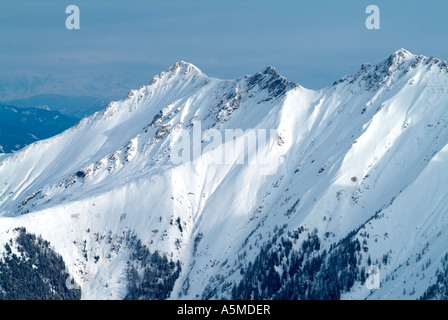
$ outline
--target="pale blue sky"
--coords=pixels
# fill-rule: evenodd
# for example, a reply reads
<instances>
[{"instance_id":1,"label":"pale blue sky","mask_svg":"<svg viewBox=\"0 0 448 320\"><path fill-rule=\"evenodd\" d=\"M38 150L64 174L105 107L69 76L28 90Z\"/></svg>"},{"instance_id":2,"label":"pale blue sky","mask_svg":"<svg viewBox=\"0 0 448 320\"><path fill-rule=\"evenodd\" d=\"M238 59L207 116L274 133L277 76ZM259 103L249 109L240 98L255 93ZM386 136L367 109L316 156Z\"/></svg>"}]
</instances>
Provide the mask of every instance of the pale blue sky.
<instances>
[{"instance_id":1,"label":"pale blue sky","mask_svg":"<svg viewBox=\"0 0 448 320\"><path fill-rule=\"evenodd\" d=\"M271 65L287 78L309 88L318 89L329 85L343 76L357 72L362 63L376 63L402 47L414 53L438 57L448 61L448 1L432 0L427 1L359 0L276 1L254 0L160 0L156 1L72 0L0 0L0 75L4 84L11 77L30 74L55 77L69 82L72 78L101 81L120 85L121 89L114 91L115 97L123 96L125 90L149 83L153 76L180 60L190 61L210 76L228 79L255 73L266 66ZM381 30L369 30L365 28L366 6L374 4L380 8ZM67 30L65 7L74 3L80 8L81 30ZM92 94L112 95L100 88L91 89Z\"/></svg>"}]
</instances>

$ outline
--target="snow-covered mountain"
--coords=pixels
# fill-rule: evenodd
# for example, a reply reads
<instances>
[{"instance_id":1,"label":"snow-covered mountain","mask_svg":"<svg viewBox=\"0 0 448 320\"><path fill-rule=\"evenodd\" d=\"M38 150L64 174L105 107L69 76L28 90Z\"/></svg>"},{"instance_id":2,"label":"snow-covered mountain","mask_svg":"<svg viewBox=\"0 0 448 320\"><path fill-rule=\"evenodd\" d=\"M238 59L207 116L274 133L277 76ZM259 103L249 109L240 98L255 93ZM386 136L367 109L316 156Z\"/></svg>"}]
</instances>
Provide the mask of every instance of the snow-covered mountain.
<instances>
[{"instance_id":1,"label":"snow-covered mountain","mask_svg":"<svg viewBox=\"0 0 448 320\"><path fill-rule=\"evenodd\" d=\"M10 105L22 108L38 108L57 111L66 116L73 118L80 119L89 116L105 107L110 100L103 98L99 98L87 96L68 96L57 94L39 94L31 97L15 100L5 101L4 104Z\"/></svg>"},{"instance_id":2,"label":"snow-covered mountain","mask_svg":"<svg viewBox=\"0 0 448 320\"><path fill-rule=\"evenodd\" d=\"M363 65L357 74L346 77L319 91L308 90L284 78L271 67L236 80L221 80L208 77L192 64L180 61L154 78L149 85L130 91L126 98L109 104L104 110L84 119L74 127L52 138L34 143L0 162L0 243L7 243L23 227L49 241L56 252L62 256L69 272L80 286L83 299L161 298L184 299L248 298L274 298L411 299L440 297L438 275L446 269L448 245L448 64L436 58L414 55L402 49L376 65ZM210 146L218 148L230 142L216 140L219 132L224 138L229 129L242 131L237 141L250 141L250 133L274 129L256 162L249 161L250 153L242 147L224 162L212 161L216 155ZM186 151L185 132L192 137L191 161L173 161L175 157ZM373 264L379 271L380 287L364 284L376 277L366 273ZM217 134L213 140L207 135L211 132Z\"/></svg>"}]
</instances>

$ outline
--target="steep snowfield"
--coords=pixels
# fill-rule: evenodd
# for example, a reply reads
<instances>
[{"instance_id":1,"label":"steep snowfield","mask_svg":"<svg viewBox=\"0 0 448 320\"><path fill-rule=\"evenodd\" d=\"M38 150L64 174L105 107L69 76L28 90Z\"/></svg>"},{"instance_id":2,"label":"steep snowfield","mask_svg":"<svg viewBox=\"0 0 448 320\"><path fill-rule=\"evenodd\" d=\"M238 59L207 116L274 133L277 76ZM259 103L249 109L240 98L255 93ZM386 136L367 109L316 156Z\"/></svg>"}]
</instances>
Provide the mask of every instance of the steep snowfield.
<instances>
[{"instance_id":1,"label":"steep snowfield","mask_svg":"<svg viewBox=\"0 0 448 320\"><path fill-rule=\"evenodd\" d=\"M35 143L3 160L0 166L0 243L6 243L15 227L22 226L48 240L63 257L71 273L80 285L84 299L120 299L126 295L126 265L131 250L124 240L129 233L137 235L151 250L163 252L173 259L181 261L182 271L171 294L172 299L185 299L230 297L230 285L242 279L238 266L253 261L262 244L281 226L290 232L302 226L310 231L317 227L323 250L355 229L359 241L366 241L368 248L362 261L367 267L367 257L380 262L384 254L389 253L389 262L380 266L381 289L370 291L359 281L342 298L403 299L419 298L434 280L434 272L441 264L440 259L448 250L448 73L447 64L439 59L413 55L402 48L377 65L363 65L356 75L346 77L319 91L308 90L282 77L271 67L237 80L211 79L190 63L179 62L153 79L150 85L131 91L125 99L110 103L104 110L84 119L76 126L55 137ZM255 163L238 163L245 155L240 149L227 164L215 163L206 138L202 137L203 152L194 152L190 163L174 163L172 151L181 143L181 132L202 133L211 128L219 130L224 138L226 129L258 130L275 128L278 134L271 136L260 159ZM423 258L415 259L423 251Z\"/></svg>"}]
</instances>

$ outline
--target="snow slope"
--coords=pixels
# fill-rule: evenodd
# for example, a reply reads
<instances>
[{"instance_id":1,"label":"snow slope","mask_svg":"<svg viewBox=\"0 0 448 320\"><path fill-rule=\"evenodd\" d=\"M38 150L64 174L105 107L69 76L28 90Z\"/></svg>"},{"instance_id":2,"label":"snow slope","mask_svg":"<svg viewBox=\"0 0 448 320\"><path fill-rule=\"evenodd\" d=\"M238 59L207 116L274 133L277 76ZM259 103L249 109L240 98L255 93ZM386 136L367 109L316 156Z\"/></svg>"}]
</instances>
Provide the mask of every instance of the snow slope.
<instances>
[{"instance_id":1,"label":"snow slope","mask_svg":"<svg viewBox=\"0 0 448 320\"><path fill-rule=\"evenodd\" d=\"M122 299L126 294L126 266L131 249L126 246L126 234L135 234L152 250L157 250L182 263L182 271L171 294L171 299L229 298L232 284L241 280L240 267L255 259L260 247L280 227L292 232L301 226L310 231L317 227L323 250L352 231L369 249L363 253L362 264L367 265L367 257L380 261L385 253L389 254L388 263L380 266L381 289L370 291L359 281L341 298L374 299L419 298L434 281L434 273L447 250L448 236L448 131L448 65L439 59L414 55L402 48L377 65L363 65L357 74L346 77L319 91L308 90L284 78L271 67L236 80L221 80L208 77L194 65L181 61L154 78L149 85L130 91L125 99L114 102L60 135L33 144L0 162L0 243L6 243L15 227L22 226L48 240L63 257L71 273L80 285L83 299ZM257 163L238 163L244 156L244 150L239 149L232 159L224 164L215 163L206 138L201 137L203 152L194 153L190 163L173 163L171 151L181 143L181 134L187 130L193 136L199 122L202 134L208 129L217 129L224 138L226 129L241 129L248 136L250 130L276 129L278 134L271 137ZM263 174L266 163L275 164L275 170ZM415 258L423 252L424 259ZM300 248L300 239L294 246Z\"/></svg>"}]
</instances>

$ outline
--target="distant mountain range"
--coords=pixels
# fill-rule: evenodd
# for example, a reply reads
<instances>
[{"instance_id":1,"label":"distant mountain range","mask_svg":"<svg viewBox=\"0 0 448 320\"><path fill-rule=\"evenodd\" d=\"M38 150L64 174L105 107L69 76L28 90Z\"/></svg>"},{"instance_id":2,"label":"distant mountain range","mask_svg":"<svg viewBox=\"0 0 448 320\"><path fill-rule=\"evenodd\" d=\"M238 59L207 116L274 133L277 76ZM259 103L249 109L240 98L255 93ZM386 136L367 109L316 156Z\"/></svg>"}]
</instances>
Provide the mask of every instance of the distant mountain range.
<instances>
[{"instance_id":1,"label":"distant mountain range","mask_svg":"<svg viewBox=\"0 0 448 320\"><path fill-rule=\"evenodd\" d=\"M89 116L105 107L110 101L106 99L87 96L68 96L57 94L41 94L33 96L27 98L5 101L2 103L9 105L24 108L39 108L53 111L57 111L66 116L79 119Z\"/></svg>"},{"instance_id":2,"label":"distant mountain range","mask_svg":"<svg viewBox=\"0 0 448 320\"><path fill-rule=\"evenodd\" d=\"M85 96L80 97L51 94L37 95L24 99L8 101L0 104L0 153L9 153L20 149L36 141L51 137L71 127L83 118L89 116L105 107L108 101L107 100Z\"/></svg>"},{"instance_id":3,"label":"distant mountain range","mask_svg":"<svg viewBox=\"0 0 448 320\"><path fill-rule=\"evenodd\" d=\"M50 74L45 75L29 73L25 74L21 71L16 73L4 73L0 72L0 101L5 102L40 95L47 95L84 96L109 99L109 97L115 98L119 97L127 92L129 88L124 86L125 83L141 83L136 78L127 73L107 72L94 75L90 78L85 78L82 74L74 75L68 78Z\"/></svg>"}]
</instances>

